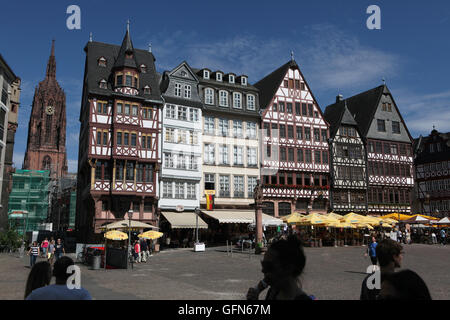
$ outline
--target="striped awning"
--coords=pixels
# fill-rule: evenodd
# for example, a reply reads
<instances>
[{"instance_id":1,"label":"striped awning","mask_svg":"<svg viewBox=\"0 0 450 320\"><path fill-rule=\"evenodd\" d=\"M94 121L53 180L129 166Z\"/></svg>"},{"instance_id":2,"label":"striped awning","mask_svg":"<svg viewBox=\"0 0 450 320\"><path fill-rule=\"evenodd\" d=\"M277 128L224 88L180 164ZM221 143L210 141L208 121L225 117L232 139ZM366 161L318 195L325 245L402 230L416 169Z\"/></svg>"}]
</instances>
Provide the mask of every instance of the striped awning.
<instances>
[{"instance_id":1,"label":"striped awning","mask_svg":"<svg viewBox=\"0 0 450 320\"><path fill-rule=\"evenodd\" d=\"M193 212L178 212L162 211L161 213L168 221L171 225L172 229L180 228L181 229L187 229L196 228L196 214ZM198 228L207 229L208 227L207 223L198 216Z\"/></svg>"},{"instance_id":2,"label":"striped awning","mask_svg":"<svg viewBox=\"0 0 450 320\"><path fill-rule=\"evenodd\" d=\"M255 210L223 210L206 211L202 211L207 215L219 221L219 223L234 223L255 224ZM262 224L266 226L274 226L283 225L284 223L282 220L269 215L262 213Z\"/></svg>"}]
</instances>

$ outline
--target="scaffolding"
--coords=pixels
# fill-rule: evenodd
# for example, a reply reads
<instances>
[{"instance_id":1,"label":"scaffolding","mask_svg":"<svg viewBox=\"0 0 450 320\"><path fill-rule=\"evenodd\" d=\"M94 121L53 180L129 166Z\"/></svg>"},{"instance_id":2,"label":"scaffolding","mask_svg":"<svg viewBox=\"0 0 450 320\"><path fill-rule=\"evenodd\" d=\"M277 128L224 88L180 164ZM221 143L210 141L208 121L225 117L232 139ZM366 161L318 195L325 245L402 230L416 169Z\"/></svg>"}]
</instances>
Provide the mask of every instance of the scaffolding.
<instances>
[{"instance_id":1,"label":"scaffolding","mask_svg":"<svg viewBox=\"0 0 450 320\"><path fill-rule=\"evenodd\" d=\"M12 174L13 186L9 196L8 217L10 226L14 226L19 233L23 235L24 231L36 231L41 230L48 217L49 199L50 172L46 170L41 171L37 170L17 170Z\"/></svg>"}]
</instances>

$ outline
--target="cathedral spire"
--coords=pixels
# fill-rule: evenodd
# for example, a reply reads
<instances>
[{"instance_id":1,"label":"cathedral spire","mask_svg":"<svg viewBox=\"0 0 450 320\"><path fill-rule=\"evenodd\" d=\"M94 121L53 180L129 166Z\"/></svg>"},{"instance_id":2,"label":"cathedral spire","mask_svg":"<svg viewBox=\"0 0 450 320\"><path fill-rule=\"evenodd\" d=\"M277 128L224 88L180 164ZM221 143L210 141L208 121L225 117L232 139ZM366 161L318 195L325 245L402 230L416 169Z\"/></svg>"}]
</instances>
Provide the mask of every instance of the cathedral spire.
<instances>
[{"instance_id":1,"label":"cathedral spire","mask_svg":"<svg viewBox=\"0 0 450 320\"><path fill-rule=\"evenodd\" d=\"M52 41L51 54L48 61L46 74L46 78L51 78L55 79L56 77L56 69L55 50L55 40L53 39Z\"/></svg>"}]
</instances>

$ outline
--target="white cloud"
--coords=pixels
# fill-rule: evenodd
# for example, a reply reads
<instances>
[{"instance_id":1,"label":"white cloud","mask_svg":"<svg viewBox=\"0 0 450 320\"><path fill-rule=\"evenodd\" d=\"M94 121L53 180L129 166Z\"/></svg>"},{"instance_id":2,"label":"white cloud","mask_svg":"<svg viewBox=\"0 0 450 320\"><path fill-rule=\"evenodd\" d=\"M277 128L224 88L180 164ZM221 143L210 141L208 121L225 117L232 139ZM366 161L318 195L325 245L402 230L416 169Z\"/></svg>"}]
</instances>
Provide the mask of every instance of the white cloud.
<instances>
[{"instance_id":1,"label":"white cloud","mask_svg":"<svg viewBox=\"0 0 450 320\"><path fill-rule=\"evenodd\" d=\"M439 132L450 132L450 90L439 92L423 94L416 92L412 92L407 89L403 89L393 94L409 129L414 138L421 134L427 136L431 131L434 124Z\"/></svg>"},{"instance_id":2,"label":"white cloud","mask_svg":"<svg viewBox=\"0 0 450 320\"><path fill-rule=\"evenodd\" d=\"M256 82L289 60L291 51L294 51L295 57L308 81L314 83L313 90L331 90L353 89L376 82L380 84L383 77L394 77L398 69L400 59L395 55L361 44L357 38L341 31L332 25L315 25L305 27L300 34L289 33L275 38L263 38L248 34L242 34L224 38L217 37L215 41L211 41L194 32L187 33L180 31L173 33L168 38L166 32L162 32L155 37L153 51L157 59L157 67L169 70L173 68L183 60L187 60L192 67L203 67L241 74L247 74L252 82Z\"/></svg>"}]
</instances>

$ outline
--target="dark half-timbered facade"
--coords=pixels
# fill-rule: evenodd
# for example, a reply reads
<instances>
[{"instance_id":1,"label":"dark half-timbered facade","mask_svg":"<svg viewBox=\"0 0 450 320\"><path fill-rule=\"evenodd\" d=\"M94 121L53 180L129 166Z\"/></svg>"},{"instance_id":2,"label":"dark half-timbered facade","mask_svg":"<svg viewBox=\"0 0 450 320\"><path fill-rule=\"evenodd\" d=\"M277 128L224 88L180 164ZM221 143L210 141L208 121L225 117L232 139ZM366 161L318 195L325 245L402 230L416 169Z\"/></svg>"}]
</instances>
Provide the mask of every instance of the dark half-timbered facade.
<instances>
[{"instance_id":1,"label":"dark half-timbered facade","mask_svg":"<svg viewBox=\"0 0 450 320\"><path fill-rule=\"evenodd\" d=\"M329 190L329 156L328 149L329 125L324 119L318 104L297 63L293 59L254 84L260 91L260 105L262 137L260 142L262 154L261 173L265 203L264 209L265 213L280 216L289 214L295 210L305 212L305 211L326 212L328 208Z\"/></svg>"},{"instance_id":2,"label":"dark half-timbered facade","mask_svg":"<svg viewBox=\"0 0 450 320\"><path fill-rule=\"evenodd\" d=\"M415 196L419 204L418 209L420 213L441 218L450 216L450 132L446 133L441 133L433 129L430 135L426 137L420 136L415 142L415 156L416 192Z\"/></svg>"},{"instance_id":3,"label":"dark half-timbered facade","mask_svg":"<svg viewBox=\"0 0 450 320\"><path fill-rule=\"evenodd\" d=\"M157 224L157 214L158 174L160 159L161 108L163 103L159 89L160 76L155 69L155 58L151 52L135 49L132 44L128 29L121 46L112 45L98 42L89 42L85 48L86 59L82 103L80 117L81 121L78 167L77 214L76 225L82 239L91 240L95 233L99 233L101 225L126 218L125 213L131 210L135 211L131 219L153 224Z\"/></svg>"},{"instance_id":4,"label":"dark half-timbered facade","mask_svg":"<svg viewBox=\"0 0 450 320\"><path fill-rule=\"evenodd\" d=\"M327 107L324 114L325 118L330 125L330 160L331 168L330 172L331 180L331 185L330 206L333 212L344 214L351 212L363 213L367 213L367 180L366 147L364 141L361 136L357 123L349 111L345 101L343 101L341 96L338 96L335 105Z\"/></svg>"},{"instance_id":5,"label":"dark half-timbered facade","mask_svg":"<svg viewBox=\"0 0 450 320\"><path fill-rule=\"evenodd\" d=\"M367 150L368 185L368 213L372 215L378 215L395 212L407 214L411 212L412 192L414 185L413 168L412 145L413 140L403 119L391 93L385 84L346 99L348 109L358 124L359 130L362 136L366 140Z\"/></svg>"}]
</instances>

